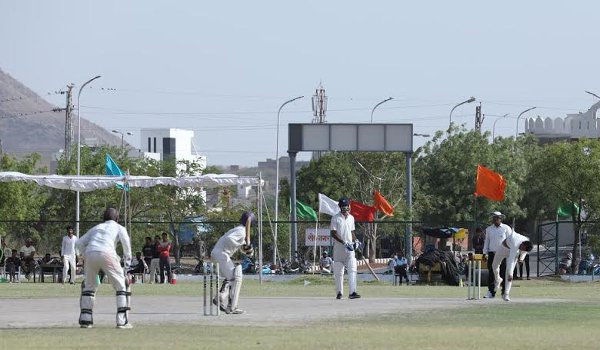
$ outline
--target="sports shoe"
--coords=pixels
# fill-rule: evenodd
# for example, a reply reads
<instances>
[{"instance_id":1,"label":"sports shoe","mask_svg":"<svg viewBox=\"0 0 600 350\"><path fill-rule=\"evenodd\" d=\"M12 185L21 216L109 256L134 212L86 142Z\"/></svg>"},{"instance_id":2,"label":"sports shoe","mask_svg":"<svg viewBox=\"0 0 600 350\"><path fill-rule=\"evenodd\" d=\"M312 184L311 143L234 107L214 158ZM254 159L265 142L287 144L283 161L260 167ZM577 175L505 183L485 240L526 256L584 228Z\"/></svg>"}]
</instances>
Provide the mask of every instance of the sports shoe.
<instances>
[{"instance_id":1,"label":"sports shoe","mask_svg":"<svg viewBox=\"0 0 600 350\"><path fill-rule=\"evenodd\" d=\"M226 311L227 314L241 314L245 313L245 311L238 308L234 309L233 310L228 308Z\"/></svg>"},{"instance_id":2,"label":"sports shoe","mask_svg":"<svg viewBox=\"0 0 600 350\"><path fill-rule=\"evenodd\" d=\"M484 297L484 298L488 298L490 299L494 298L494 294L490 291L488 289L488 291Z\"/></svg>"},{"instance_id":3,"label":"sports shoe","mask_svg":"<svg viewBox=\"0 0 600 350\"><path fill-rule=\"evenodd\" d=\"M336 296L336 300L337 298L338 300L342 299L342 293L338 292Z\"/></svg>"},{"instance_id":4,"label":"sports shoe","mask_svg":"<svg viewBox=\"0 0 600 350\"><path fill-rule=\"evenodd\" d=\"M219 306L220 311L225 312L227 312L227 308L225 307L223 303L218 303L217 297L214 297L212 301L213 304Z\"/></svg>"},{"instance_id":5,"label":"sports shoe","mask_svg":"<svg viewBox=\"0 0 600 350\"><path fill-rule=\"evenodd\" d=\"M134 326L130 323L127 323L123 325L117 325L116 328L119 329L132 329L133 327Z\"/></svg>"},{"instance_id":6,"label":"sports shoe","mask_svg":"<svg viewBox=\"0 0 600 350\"><path fill-rule=\"evenodd\" d=\"M504 294L502 298L503 298L504 301L509 301L511 300L508 294Z\"/></svg>"},{"instance_id":7,"label":"sports shoe","mask_svg":"<svg viewBox=\"0 0 600 350\"><path fill-rule=\"evenodd\" d=\"M87 328L92 328L92 324L80 324L80 328L84 328L89 329Z\"/></svg>"},{"instance_id":8,"label":"sports shoe","mask_svg":"<svg viewBox=\"0 0 600 350\"><path fill-rule=\"evenodd\" d=\"M355 292L354 292L349 295L349 299L354 299L361 298L361 296Z\"/></svg>"}]
</instances>

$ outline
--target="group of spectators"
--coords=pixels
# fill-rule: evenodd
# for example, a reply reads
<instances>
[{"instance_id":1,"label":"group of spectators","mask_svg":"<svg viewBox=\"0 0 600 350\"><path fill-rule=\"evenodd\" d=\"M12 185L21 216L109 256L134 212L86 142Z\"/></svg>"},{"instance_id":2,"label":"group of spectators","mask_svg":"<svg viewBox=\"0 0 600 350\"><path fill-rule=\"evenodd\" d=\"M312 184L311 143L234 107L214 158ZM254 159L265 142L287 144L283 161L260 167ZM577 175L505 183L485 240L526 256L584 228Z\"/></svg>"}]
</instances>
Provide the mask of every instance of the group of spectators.
<instances>
[{"instance_id":1,"label":"group of spectators","mask_svg":"<svg viewBox=\"0 0 600 350\"><path fill-rule=\"evenodd\" d=\"M145 237L145 243L142 249L142 252L137 252L135 257L132 261L131 269L127 272L132 273L144 273L148 271L150 276L149 283L163 283L172 281L172 271L170 261L170 253L172 245L168 238L168 234L164 231L161 236L157 235L154 236L154 242L150 236Z\"/></svg>"},{"instance_id":2,"label":"group of spectators","mask_svg":"<svg viewBox=\"0 0 600 350\"><path fill-rule=\"evenodd\" d=\"M36 267L35 254L35 248L31 239L27 239L24 245L19 250L8 248L4 239L2 242L2 259L9 278L9 282L18 282L18 273L24 273L26 278L29 280Z\"/></svg>"},{"instance_id":3,"label":"group of spectators","mask_svg":"<svg viewBox=\"0 0 600 350\"><path fill-rule=\"evenodd\" d=\"M78 252L76 248L78 237L74 235L73 226L66 226L66 234L62 240L60 254L60 258L53 258L48 252L42 259L35 260L36 249L31 238L26 239L25 244L18 250L7 247L6 241L2 239L2 249L0 253L0 265L3 264L8 278L8 282L13 283L19 282L19 274L23 275L29 281L34 271L44 265L57 264L63 264L61 282L75 284ZM150 283L158 282L163 283L172 281L172 272L169 259L172 246L167 233L163 231L162 236L156 235L153 242L151 237L146 237L143 253L138 251L128 270L129 275L150 273Z\"/></svg>"}]
</instances>

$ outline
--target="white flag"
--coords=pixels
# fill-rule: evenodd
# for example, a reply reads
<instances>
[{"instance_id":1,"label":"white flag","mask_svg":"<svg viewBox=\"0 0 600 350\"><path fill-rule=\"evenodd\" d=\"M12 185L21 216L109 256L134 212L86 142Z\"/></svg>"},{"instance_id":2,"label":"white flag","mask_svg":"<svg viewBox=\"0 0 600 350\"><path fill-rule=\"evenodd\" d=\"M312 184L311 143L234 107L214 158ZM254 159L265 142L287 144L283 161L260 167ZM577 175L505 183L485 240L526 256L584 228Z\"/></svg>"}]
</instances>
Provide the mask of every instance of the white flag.
<instances>
[{"instance_id":1,"label":"white flag","mask_svg":"<svg viewBox=\"0 0 600 350\"><path fill-rule=\"evenodd\" d=\"M319 212L322 213L327 214L332 216L337 214L340 210L337 202L323 194L319 193L318 195L319 201Z\"/></svg>"}]
</instances>

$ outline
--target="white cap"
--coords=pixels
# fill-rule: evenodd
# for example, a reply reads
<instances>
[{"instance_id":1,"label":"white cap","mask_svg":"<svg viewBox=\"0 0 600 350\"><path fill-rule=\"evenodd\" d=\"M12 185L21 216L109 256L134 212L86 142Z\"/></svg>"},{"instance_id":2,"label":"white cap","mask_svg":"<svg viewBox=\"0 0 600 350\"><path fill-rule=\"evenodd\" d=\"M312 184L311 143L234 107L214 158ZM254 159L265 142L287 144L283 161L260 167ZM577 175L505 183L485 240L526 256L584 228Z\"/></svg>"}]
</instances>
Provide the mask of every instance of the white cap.
<instances>
[{"instance_id":1,"label":"white cap","mask_svg":"<svg viewBox=\"0 0 600 350\"><path fill-rule=\"evenodd\" d=\"M497 211L495 211L491 213L491 216L494 217L498 217L502 218L504 216L501 212Z\"/></svg>"}]
</instances>

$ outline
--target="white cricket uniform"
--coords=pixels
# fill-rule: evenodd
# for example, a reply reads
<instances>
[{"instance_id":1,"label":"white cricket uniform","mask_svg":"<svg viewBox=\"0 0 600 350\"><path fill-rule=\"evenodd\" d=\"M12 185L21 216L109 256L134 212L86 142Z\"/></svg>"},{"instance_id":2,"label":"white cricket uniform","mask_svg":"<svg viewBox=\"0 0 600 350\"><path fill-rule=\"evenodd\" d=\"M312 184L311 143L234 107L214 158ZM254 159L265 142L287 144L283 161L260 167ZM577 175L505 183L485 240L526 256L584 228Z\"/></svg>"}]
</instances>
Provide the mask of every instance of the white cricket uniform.
<instances>
[{"instance_id":1,"label":"white cricket uniform","mask_svg":"<svg viewBox=\"0 0 600 350\"><path fill-rule=\"evenodd\" d=\"M232 254L243 245L245 241L246 235L245 227L242 225L238 225L224 234L217 242L211 252L211 261L219 263L219 274L227 280L233 280L234 276L234 270L235 266L231 259Z\"/></svg>"},{"instance_id":2,"label":"white cricket uniform","mask_svg":"<svg viewBox=\"0 0 600 350\"><path fill-rule=\"evenodd\" d=\"M333 253L333 271L336 282L336 292L343 294L343 288L344 266L348 269L348 281L350 294L356 292L357 263L354 251L348 251L344 245L336 240L334 240ZM348 213L347 217L344 217L342 213L340 212L332 217L331 222L331 230L336 231L338 236L343 242L352 243L353 241L352 233L355 229L354 217Z\"/></svg>"},{"instance_id":3,"label":"white cricket uniform","mask_svg":"<svg viewBox=\"0 0 600 350\"><path fill-rule=\"evenodd\" d=\"M132 257L130 240L126 228L111 219L92 228L76 242L76 249L83 253L85 261L84 264L85 280L84 291L96 291L98 285L96 279L100 269L108 276L113 288L117 291L125 291L126 289L124 273L120 263L120 259L116 251L117 240L121 242L126 267L129 266Z\"/></svg>"},{"instance_id":4,"label":"white cricket uniform","mask_svg":"<svg viewBox=\"0 0 600 350\"><path fill-rule=\"evenodd\" d=\"M517 261L523 261L527 253L526 251L520 251L519 246L524 242L529 240L529 238L513 231L511 231L504 241L506 245L502 244L498 250L496 251L492 265L496 281L500 280L500 265L503 259L506 258L506 268L505 273L506 281L504 281L505 285L505 295L509 295L512 284L513 272Z\"/></svg>"},{"instance_id":5,"label":"white cricket uniform","mask_svg":"<svg viewBox=\"0 0 600 350\"><path fill-rule=\"evenodd\" d=\"M61 254L63 257L63 283L65 283L67 278L67 274L70 267L71 275L70 273L71 282L75 283L76 273L76 257L77 253L76 250L75 245L79 238L74 235L71 238L67 235L63 237L61 248Z\"/></svg>"}]
</instances>

